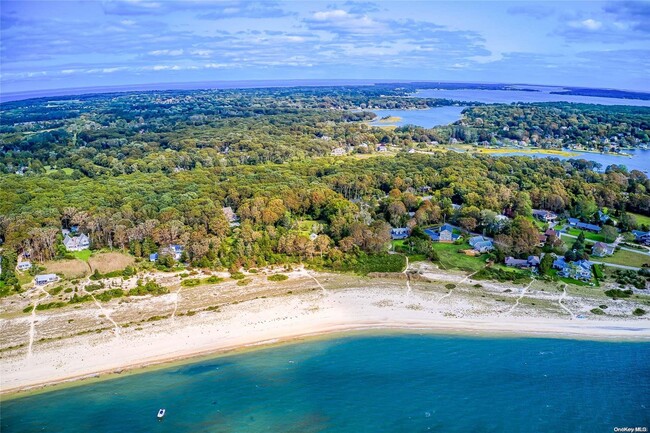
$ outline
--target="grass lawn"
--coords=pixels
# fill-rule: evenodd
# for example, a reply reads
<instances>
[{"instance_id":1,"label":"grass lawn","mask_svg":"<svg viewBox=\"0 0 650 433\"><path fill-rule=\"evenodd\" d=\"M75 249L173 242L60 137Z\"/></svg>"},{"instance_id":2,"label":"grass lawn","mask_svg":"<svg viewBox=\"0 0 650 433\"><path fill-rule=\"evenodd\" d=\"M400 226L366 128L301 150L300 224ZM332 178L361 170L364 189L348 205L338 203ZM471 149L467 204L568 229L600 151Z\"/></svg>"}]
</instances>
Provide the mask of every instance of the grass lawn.
<instances>
[{"instance_id":1,"label":"grass lawn","mask_svg":"<svg viewBox=\"0 0 650 433\"><path fill-rule=\"evenodd\" d=\"M87 262L91 256L92 255L92 251L88 249L84 250L78 251L76 251L72 253L73 256L78 259Z\"/></svg>"},{"instance_id":2,"label":"grass lawn","mask_svg":"<svg viewBox=\"0 0 650 433\"><path fill-rule=\"evenodd\" d=\"M71 254L76 258L85 262L87 262L90 257L91 255L92 257L93 252L89 250L83 250L79 251L76 251Z\"/></svg>"},{"instance_id":3,"label":"grass lawn","mask_svg":"<svg viewBox=\"0 0 650 433\"><path fill-rule=\"evenodd\" d=\"M474 257L463 254L458 252L459 250L470 249L472 248L466 243L459 245L436 242L433 242L433 248L438 254L441 266L446 269L460 269L473 272L477 271L485 267L485 255Z\"/></svg>"},{"instance_id":4,"label":"grass lawn","mask_svg":"<svg viewBox=\"0 0 650 433\"><path fill-rule=\"evenodd\" d=\"M629 251L622 250L615 252L612 257L597 258L592 259L596 261L601 261L605 263L609 263L637 267L642 267L642 265L647 263L650 264L650 256L645 255Z\"/></svg>"},{"instance_id":5,"label":"grass lawn","mask_svg":"<svg viewBox=\"0 0 650 433\"><path fill-rule=\"evenodd\" d=\"M592 241L599 242L605 242L605 240L603 236L599 234L586 231L584 231L585 239L594 240ZM578 236L581 232L581 230L577 229L569 229L567 233L574 236Z\"/></svg>"},{"instance_id":6,"label":"grass lawn","mask_svg":"<svg viewBox=\"0 0 650 433\"><path fill-rule=\"evenodd\" d=\"M646 225L650 226L650 217L643 215L630 212L628 212L628 215L630 215L634 216L636 220L638 225Z\"/></svg>"}]
</instances>

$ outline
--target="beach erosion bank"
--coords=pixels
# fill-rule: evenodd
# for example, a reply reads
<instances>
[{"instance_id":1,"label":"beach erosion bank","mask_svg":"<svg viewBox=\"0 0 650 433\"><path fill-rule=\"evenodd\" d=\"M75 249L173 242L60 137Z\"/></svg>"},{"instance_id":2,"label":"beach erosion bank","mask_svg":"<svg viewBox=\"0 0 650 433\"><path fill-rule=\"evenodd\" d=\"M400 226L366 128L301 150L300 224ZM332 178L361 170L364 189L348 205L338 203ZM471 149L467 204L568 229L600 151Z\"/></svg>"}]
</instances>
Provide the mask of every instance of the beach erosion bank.
<instances>
[{"instance_id":1,"label":"beach erosion bank","mask_svg":"<svg viewBox=\"0 0 650 433\"><path fill-rule=\"evenodd\" d=\"M647 318L621 317L601 317L581 318L580 312L603 300L567 296L562 293L535 292L535 286L513 291L505 285L482 282L482 290L476 290L476 282L461 273L449 273L428 276L455 282L454 286L436 281L407 282L401 279L376 279L301 272L291 276L295 284L300 284L306 290L282 291L282 295L259 297L241 302L232 302L217 309L189 315L180 315L132 326L43 341L33 345L3 351L0 366L2 394L11 394L22 390L99 375L114 373L196 357L296 340L307 337L359 330L402 330L412 332L458 333L493 336L530 336L591 339L650 341L650 322ZM119 309L139 307L135 305L104 305L104 314L116 314ZM56 321L55 317L43 317L39 327L43 328Z\"/></svg>"}]
</instances>

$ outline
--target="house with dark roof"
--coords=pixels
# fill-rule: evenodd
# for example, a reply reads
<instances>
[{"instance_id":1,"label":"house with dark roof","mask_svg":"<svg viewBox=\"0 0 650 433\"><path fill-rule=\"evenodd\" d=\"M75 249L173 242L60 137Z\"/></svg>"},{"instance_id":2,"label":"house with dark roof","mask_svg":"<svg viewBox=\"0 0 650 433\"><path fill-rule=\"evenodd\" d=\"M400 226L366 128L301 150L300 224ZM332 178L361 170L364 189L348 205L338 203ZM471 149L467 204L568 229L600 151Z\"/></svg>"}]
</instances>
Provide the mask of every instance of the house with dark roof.
<instances>
[{"instance_id":1,"label":"house with dark roof","mask_svg":"<svg viewBox=\"0 0 650 433\"><path fill-rule=\"evenodd\" d=\"M613 255L615 251L615 247L602 242L597 242L593 244L592 249L591 255L598 257L604 257Z\"/></svg>"},{"instance_id":2,"label":"house with dark roof","mask_svg":"<svg viewBox=\"0 0 650 433\"><path fill-rule=\"evenodd\" d=\"M533 209L532 211L532 215L539 220L543 221L548 223L549 222L555 221L558 217L555 213L547 210L537 209Z\"/></svg>"},{"instance_id":3,"label":"house with dark roof","mask_svg":"<svg viewBox=\"0 0 650 433\"><path fill-rule=\"evenodd\" d=\"M400 227L402 228L392 228L391 231L391 239L394 240L400 240L408 238L410 234L410 229L405 227Z\"/></svg>"},{"instance_id":4,"label":"house with dark roof","mask_svg":"<svg viewBox=\"0 0 650 433\"><path fill-rule=\"evenodd\" d=\"M155 262L157 261L159 257L158 253L153 253L149 255L149 258L150 262Z\"/></svg>"}]
</instances>

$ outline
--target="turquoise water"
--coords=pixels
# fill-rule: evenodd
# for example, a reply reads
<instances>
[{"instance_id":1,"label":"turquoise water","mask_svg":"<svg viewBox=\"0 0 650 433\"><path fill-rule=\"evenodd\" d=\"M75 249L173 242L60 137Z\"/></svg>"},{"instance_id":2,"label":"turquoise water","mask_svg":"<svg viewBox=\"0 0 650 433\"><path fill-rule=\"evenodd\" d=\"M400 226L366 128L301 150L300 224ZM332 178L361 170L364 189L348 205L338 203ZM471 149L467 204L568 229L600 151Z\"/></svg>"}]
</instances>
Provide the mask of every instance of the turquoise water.
<instances>
[{"instance_id":1,"label":"turquoise water","mask_svg":"<svg viewBox=\"0 0 650 433\"><path fill-rule=\"evenodd\" d=\"M615 427L650 426L650 343L614 343L550 339L492 338L398 334L377 336L362 334L329 340L315 341L272 348L198 362L3 402L0 430L4 433L23 432L291 432L300 433L323 432L612 432ZM167 416L160 422L156 420L157 409L167 408Z\"/></svg>"},{"instance_id":2,"label":"turquoise water","mask_svg":"<svg viewBox=\"0 0 650 433\"><path fill-rule=\"evenodd\" d=\"M452 123L461 119L461 113L465 107L453 106L444 106L425 109L410 110L400 109L367 110L378 115L370 124L374 126L401 126L409 124L427 128L432 128L436 126L446 125ZM401 117L401 120L396 122L381 122L378 120L387 116Z\"/></svg>"}]
</instances>

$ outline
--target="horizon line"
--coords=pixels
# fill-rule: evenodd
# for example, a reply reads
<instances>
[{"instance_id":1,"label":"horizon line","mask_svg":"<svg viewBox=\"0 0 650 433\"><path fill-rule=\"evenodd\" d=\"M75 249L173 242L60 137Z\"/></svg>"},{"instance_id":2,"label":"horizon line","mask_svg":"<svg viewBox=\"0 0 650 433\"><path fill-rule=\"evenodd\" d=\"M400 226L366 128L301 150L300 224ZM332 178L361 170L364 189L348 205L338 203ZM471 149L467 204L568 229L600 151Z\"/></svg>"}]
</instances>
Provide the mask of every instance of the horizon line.
<instances>
[{"instance_id":1,"label":"horizon line","mask_svg":"<svg viewBox=\"0 0 650 433\"><path fill-rule=\"evenodd\" d=\"M370 79L350 78L330 79L308 78L306 79L269 79L233 80L190 81L126 84L102 86L69 87L10 92L0 92L0 104L4 103L52 97L80 96L97 94L124 93L142 91L200 90L235 89L268 88L313 87L320 87L353 85L398 84L431 83L464 84L499 85L550 87L581 89L614 90L650 94L648 90L627 89L608 87L594 87L553 84L543 84L516 82L474 81L464 80L456 81L452 80L392 79ZM230 84L238 84L237 86L217 87Z\"/></svg>"}]
</instances>

